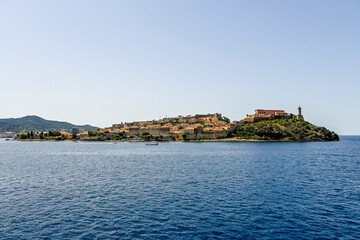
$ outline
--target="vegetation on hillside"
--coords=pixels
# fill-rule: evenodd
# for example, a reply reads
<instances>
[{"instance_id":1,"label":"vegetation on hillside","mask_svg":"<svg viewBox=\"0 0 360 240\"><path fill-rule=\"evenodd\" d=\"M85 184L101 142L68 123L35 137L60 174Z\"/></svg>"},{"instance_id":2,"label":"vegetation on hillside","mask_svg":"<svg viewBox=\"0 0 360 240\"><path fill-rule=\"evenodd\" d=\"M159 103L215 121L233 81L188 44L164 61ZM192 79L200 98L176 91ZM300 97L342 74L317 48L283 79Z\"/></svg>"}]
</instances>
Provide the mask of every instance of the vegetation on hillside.
<instances>
[{"instance_id":1,"label":"vegetation on hillside","mask_svg":"<svg viewBox=\"0 0 360 240\"><path fill-rule=\"evenodd\" d=\"M319 127L312 124L308 122L295 119L276 119L272 120L267 120L261 121L254 123L244 123L244 125L238 127L236 131L236 136L243 139L266 140L298 141L334 141L339 140L339 136L335 133L329 130L324 127Z\"/></svg>"},{"instance_id":2,"label":"vegetation on hillside","mask_svg":"<svg viewBox=\"0 0 360 240\"><path fill-rule=\"evenodd\" d=\"M98 128L88 125L76 125L66 122L55 121L47 120L37 116L25 116L27 117L17 118L0 119L0 132L20 132L24 130L29 131L39 132L44 131L59 131L64 130L70 132L72 128L77 127L86 130L93 130Z\"/></svg>"},{"instance_id":3,"label":"vegetation on hillside","mask_svg":"<svg viewBox=\"0 0 360 240\"><path fill-rule=\"evenodd\" d=\"M49 131L51 132L45 133L41 132L40 134L35 134L32 130L30 133L24 134L19 135L18 138L21 140L65 140L66 138L66 136L60 132L58 131L53 131L55 132Z\"/></svg>"}]
</instances>

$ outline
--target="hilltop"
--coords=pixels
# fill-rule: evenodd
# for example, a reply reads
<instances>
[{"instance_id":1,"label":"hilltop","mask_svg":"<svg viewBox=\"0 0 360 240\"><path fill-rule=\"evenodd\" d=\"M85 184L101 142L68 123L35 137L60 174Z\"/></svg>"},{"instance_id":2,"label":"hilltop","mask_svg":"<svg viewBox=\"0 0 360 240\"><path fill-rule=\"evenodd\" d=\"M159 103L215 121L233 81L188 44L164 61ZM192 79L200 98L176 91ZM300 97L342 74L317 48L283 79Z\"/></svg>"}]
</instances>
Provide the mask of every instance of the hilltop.
<instances>
[{"instance_id":1,"label":"hilltop","mask_svg":"<svg viewBox=\"0 0 360 240\"><path fill-rule=\"evenodd\" d=\"M42 118L38 116L27 116L19 118L14 118L0 119L0 132L20 132L24 130L27 131L61 131L59 130L71 131L72 128L77 127L84 130L94 130L99 128L89 125L76 125L66 122L47 120Z\"/></svg>"},{"instance_id":2,"label":"hilltop","mask_svg":"<svg viewBox=\"0 0 360 240\"><path fill-rule=\"evenodd\" d=\"M265 120L257 122L245 122L237 128L235 135L240 139L257 140L269 140L292 141L335 141L339 140L339 136L336 133L329 130L324 127L319 127L312 124L306 121L295 119L283 119L279 118L281 119Z\"/></svg>"}]
</instances>

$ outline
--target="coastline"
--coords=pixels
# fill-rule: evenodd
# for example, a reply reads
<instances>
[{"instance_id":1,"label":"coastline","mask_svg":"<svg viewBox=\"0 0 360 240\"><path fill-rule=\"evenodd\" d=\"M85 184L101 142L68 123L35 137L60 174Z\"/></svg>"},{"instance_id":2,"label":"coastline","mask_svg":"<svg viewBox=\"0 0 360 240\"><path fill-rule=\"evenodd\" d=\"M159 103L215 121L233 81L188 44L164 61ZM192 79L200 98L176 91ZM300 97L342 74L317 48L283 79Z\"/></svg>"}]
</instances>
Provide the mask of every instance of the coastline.
<instances>
[{"instance_id":1,"label":"coastline","mask_svg":"<svg viewBox=\"0 0 360 240\"><path fill-rule=\"evenodd\" d=\"M340 141L340 139L336 141L325 141L327 140L319 141L305 141L283 140L269 140L251 139L229 138L224 138L222 139L212 139L190 140L182 140L168 141L164 140L156 141L157 142L189 142L196 143L217 142L285 142L336 142ZM71 140L67 139L63 140L59 140L53 139L55 140L39 139L12 139L11 141L31 141L52 142L115 142L113 143L122 142L151 142L149 141L137 139L135 140Z\"/></svg>"},{"instance_id":2,"label":"coastline","mask_svg":"<svg viewBox=\"0 0 360 240\"><path fill-rule=\"evenodd\" d=\"M229 118L223 116L219 113L209 114L199 114L166 118L150 121L143 121L114 124L110 127L93 130L82 131L78 128L72 128L71 133L64 130L58 130L35 132L34 131L17 133L17 140L62 141L134 141L156 141L160 142L164 141L201 142L305 142L328 141L338 141L339 137L336 133L325 128L314 125L304 120L299 106L299 115L287 113L283 110L269 110L257 109L253 115L249 115L240 121L236 121L230 122Z\"/></svg>"}]
</instances>

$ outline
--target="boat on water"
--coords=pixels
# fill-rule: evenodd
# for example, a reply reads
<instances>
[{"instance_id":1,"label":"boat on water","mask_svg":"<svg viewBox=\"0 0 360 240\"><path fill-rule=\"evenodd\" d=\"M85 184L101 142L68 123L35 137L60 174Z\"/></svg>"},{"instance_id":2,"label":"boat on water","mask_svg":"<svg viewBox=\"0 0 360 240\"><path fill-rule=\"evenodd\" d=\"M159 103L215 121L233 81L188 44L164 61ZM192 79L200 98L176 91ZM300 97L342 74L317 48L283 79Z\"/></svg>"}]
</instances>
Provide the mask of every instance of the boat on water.
<instances>
[{"instance_id":1,"label":"boat on water","mask_svg":"<svg viewBox=\"0 0 360 240\"><path fill-rule=\"evenodd\" d=\"M158 145L158 142L152 141L147 143L145 144L147 145Z\"/></svg>"}]
</instances>

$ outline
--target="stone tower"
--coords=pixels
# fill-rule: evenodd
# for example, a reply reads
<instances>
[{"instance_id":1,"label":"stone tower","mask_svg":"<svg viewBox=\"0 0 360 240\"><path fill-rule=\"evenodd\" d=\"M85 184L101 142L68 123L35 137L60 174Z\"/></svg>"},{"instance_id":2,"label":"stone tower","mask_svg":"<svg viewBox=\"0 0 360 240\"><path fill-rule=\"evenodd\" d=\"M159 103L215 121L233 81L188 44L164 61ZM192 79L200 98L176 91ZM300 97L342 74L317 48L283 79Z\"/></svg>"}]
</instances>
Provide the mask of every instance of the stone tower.
<instances>
[{"instance_id":1,"label":"stone tower","mask_svg":"<svg viewBox=\"0 0 360 240\"><path fill-rule=\"evenodd\" d=\"M304 118L301 111L301 106L298 107L298 112L297 119L299 120L304 121Z\"/></svg>"}]
</instances>

